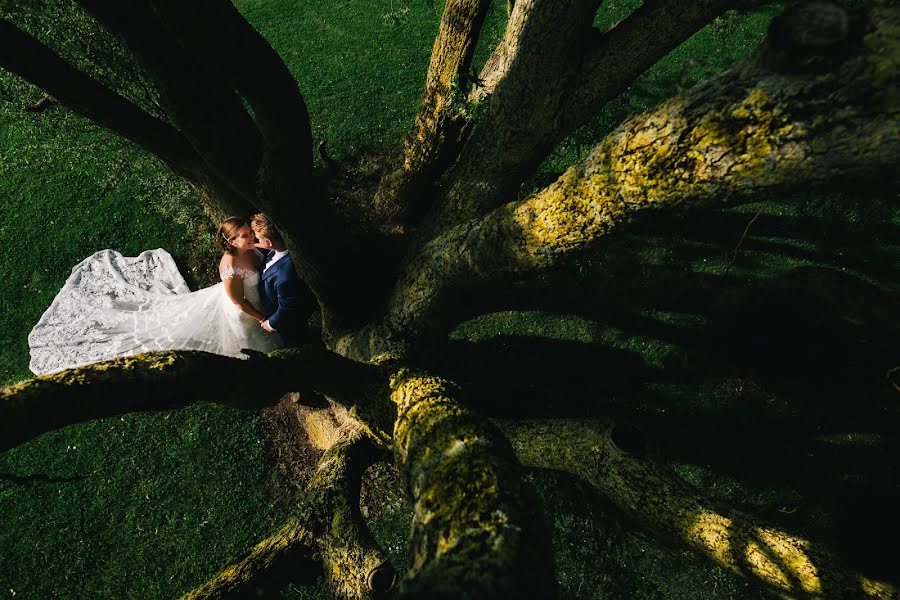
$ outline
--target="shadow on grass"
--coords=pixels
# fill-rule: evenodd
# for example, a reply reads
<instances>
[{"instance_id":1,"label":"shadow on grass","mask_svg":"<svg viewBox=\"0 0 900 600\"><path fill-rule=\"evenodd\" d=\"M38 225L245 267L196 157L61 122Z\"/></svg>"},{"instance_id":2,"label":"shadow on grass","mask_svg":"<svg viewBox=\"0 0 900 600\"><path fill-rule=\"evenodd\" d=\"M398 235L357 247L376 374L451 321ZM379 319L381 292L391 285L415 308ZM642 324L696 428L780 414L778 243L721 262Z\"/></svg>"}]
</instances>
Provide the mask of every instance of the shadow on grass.
<instances>
[{"instance_id":1,"label":"shadow on grass","mask_svg":"<svg viewBox=\"0 0 900 600\"><path fill-rule=\"evenodd\" d=\"M674 463L699 466L735 483L736 491L721 498L789 530L800 530L833 546L855 568L873 577L896 579L891 557L879 550L900 536L899 502L900 414L896 392L885 373L897 364L896 343L900 329L898 293L890 291L899 273L889 240L900 239L898 227L888 223L837 232L831 242L822 242L823 220L814 217L765 215L732 268L697 270L693 265L707 257L723 266L753 213L715 213L663 237L633 234L590 259L544 279L538 289L514 287L491 301L493 306L520 311L540 310L594 324L597 334L587 343L543 338L532 326L522 335L509 331L483 342L453 341L441 359L448 373L472 392L471 402L481 412L504 417L609 416L636 424L654 440L660 454ZM889 282L877 287L871 280Z\"/></svg>"}]
</instances>

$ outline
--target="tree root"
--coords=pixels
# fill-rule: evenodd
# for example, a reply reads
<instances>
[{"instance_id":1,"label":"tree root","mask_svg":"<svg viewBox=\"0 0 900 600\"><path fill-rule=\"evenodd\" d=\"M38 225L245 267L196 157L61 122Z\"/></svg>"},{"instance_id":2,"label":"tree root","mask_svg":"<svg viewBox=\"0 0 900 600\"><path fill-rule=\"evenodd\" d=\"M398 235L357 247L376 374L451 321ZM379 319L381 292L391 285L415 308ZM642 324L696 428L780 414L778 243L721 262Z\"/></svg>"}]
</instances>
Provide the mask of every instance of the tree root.
<instances>
[{"instance_id":1,"label":"tree root","mask_svg":"<svg viewBox=\"0 0 900 600\"><path fill-rule=\"evenodd\" d=\"M900 589L890 583L872 580L859 573L847 570L835 556L819 545L766 524L750 516L712 501L660 466L642 458L645 448L643 438L632 428L617 427L612 421L559 419L540 421L501 421L497 423L510 440L519 459L525 466L566 470L583 478L631 518L658 535L675 540L729 570L756 581L780 593L807 598L900 598Z\"/></svg>"},{"instance_id":2,"label":"tree root","mask_svg":"<svg viewBox=\"0 0 900 600\"><path fill-rule=\"evenodd\" d=\"M278 532L257 545L243 557L224 568L207 583L184 596L182 600L213 600L266 597L277 592L290 582L309 582L319 573L324 573L335 597L351 599L385 596L395 586L396 574L366 526L359 511L359 488L361 475L378 454L367 437L338 441L324 453L307 490L307 495L298 517L292 519Z\"/></svg>"}]
</instances>

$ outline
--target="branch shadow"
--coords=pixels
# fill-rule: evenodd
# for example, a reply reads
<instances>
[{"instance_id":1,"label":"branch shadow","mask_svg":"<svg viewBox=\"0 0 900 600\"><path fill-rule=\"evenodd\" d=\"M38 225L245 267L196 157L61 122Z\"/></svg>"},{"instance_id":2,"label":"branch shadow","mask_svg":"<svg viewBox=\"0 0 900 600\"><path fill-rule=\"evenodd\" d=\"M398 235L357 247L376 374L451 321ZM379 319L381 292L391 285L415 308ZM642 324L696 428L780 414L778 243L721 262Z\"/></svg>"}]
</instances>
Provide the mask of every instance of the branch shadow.
<instances>
[{"instance_id":1,"label":"branch shadow","mask_svg":"<svg viewBox=\"0 0 900 600\"><path fill-rule=\"evenodd\" d=\"M900 363L895 341L900 333L899 293L870 281L900 281L893 240L900 239L900 228L891 221L835 232L834 239L822 241L823 219L810 216L764 216L751 229L731 268L705 269L696 265L711 257L724 266L752 214L715 211L701 219L675 226L672 234L651 236L662 224L644 224L586 259L575 261L536 282L514 283L482 304L486 310L540 311L593 324L599 333L587 342L545 338L532 327L527 335L504 334L479 342L454 339L436 361L471 393L468 402L480 412L503 418L609 416L636 424L655 442L657 452L673 463L696 465L735 481L738 491L722 499L788 530L800 530L834 547L851 567L876 578L896 579L890 557L879 550L900 535L900 517L893 507L900 505L900 404L886 372ZM649 355L638 344L612 344L602 333L615 330L619 339L639 340L669 348L661 357ZM780 269L767 269L772 260L783 263ZM793 496L802 510L784 503Z\"/></svg>"}]
</instances>

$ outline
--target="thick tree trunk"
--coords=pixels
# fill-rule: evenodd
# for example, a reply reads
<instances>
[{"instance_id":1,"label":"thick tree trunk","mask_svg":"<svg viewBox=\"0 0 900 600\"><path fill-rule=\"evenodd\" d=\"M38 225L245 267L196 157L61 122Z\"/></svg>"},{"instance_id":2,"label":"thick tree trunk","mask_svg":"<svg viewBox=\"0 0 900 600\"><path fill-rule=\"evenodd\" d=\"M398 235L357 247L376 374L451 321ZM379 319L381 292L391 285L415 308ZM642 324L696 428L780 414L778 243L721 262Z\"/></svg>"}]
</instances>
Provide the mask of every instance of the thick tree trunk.
<instances>
[{"instance_id":1,"label":"thick tree trunk","mask_svg":"<svg viewBox=\"0 0 900 600\"><path fill-rule=\"evenodd\" d=\"M555 596L555 577L547 529L532 490L524 481L522 472L503 436L490 424L464 408L455 399L457 392L451 383L435 376L398 369L391 378L392 400L398 409L393 438L395 459L405 476L414 506L413 527L411 540L412 565L401 585L401 591L413 597L515 598L520 597L549 598Z\"/></svg>"}]
</instances>

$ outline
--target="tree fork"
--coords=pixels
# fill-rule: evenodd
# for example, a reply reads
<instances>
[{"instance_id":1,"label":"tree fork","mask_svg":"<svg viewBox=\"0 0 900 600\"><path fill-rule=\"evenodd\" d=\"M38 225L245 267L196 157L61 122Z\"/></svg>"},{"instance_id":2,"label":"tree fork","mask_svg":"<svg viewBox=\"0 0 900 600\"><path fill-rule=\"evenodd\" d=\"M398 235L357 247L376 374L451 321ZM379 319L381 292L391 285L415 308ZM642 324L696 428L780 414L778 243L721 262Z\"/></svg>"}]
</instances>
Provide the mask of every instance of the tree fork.
<instances>
[{"instance_id":1,"label":"tree fork","mask_svg":"<svg viewBox=\"0 0 900 600\"><path fill-rule=\"evenodd\" d=\"M226 567L201 587L184 596L181 600L218 600L259 597L276 594L290 582L309 583L316 573L323 572L335 597L349 600L384 596L395 586L396 574L362 519L359 507L360 478L365 470L378 456L378 451L368 439L357 437L336 442L322 456L306 491L306 497L297 517L292 519L275 534L257 545L244 556Z\"/></svg>"},{"instance_id":2,"label":"tree fork","mask_svg":"<svg viewBox=\"0 0 900 600\"><path fill-rule=\"evenodd\" d=\"M376 209L391 223L405 224L417 202L421 202L429 187L454 157L461 145L460 137L467 119L459 110L460 95L464 93L460 88L470 68L475 46L489 6L488 0L449 0L445 6L440 27L434 43L427 75L424 95L415 121L405 140L396 166L383 176L374 197Z\"/></svg>"},{"instance_id":3,"label":"tree fork","mask_svg":"<svg viewBox=\"0 0 900 600\"><path fill-rule=\"evenodd\" d=\"M496 421L524 466L565 470L582 478L631 518L658 535L678 542L725 568L762 584L778 593L805 598L900 598L900 588L888 582L876 581L849 570L824 547L771 526L759 520L710 500L669 472L645 459L645 441L633 431L607 420L560 419L537 421Z\"/></svg>"},{"instance_id":4,"label":"tree fork","mask_svg":"<svg viewBox=\"0 0 900 600\"><path fill-rule=\"evenodd\" d=\"M883 178L896 171L900 154L900 104L894 91L900 79L900 11L893 7L872 12L872 28L861 40L845 39L827 61L797 72L784 56L775 54L768 43L729 70L621 124L579 164L569 169L554 183L526 199L497 208L484 217L458 226L428 241L407 264L392 293L383 323L358 334L369 339L379 327L412 344L426 345L442 338L448 327L468 316L459 309L466 303L449 304L448 299L460 289L486 285L498 279L521 276L552 268L566 257L591 248L620 227L650 213L746 201L795 190L821 187L838 180L844 183Z\"/></svg>"}]
</instances>

